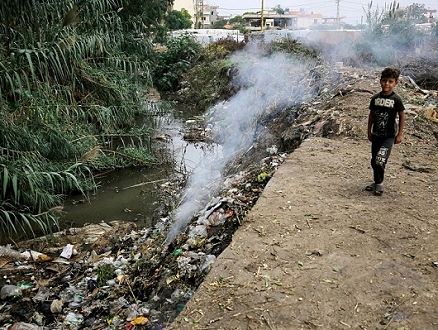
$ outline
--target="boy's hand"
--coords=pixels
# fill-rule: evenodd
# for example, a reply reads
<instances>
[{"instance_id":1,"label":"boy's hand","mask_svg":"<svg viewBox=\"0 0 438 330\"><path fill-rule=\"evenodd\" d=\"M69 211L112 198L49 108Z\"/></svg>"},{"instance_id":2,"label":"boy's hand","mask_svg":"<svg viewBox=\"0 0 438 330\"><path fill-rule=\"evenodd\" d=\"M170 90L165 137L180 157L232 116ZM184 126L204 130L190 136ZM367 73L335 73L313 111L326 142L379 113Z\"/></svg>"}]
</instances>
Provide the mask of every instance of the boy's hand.
<instances>
[{"instance_id":1,"label":"boy's hand","mask_svg":"<svg viewBox=\"0 0 438 330\"><path fill-rule=\"evenodd\" d=\"M395 139L394 143L397 144L401 143L402 139L402 135L398 134L395 138Z\"/></svg>"}]
</instances>

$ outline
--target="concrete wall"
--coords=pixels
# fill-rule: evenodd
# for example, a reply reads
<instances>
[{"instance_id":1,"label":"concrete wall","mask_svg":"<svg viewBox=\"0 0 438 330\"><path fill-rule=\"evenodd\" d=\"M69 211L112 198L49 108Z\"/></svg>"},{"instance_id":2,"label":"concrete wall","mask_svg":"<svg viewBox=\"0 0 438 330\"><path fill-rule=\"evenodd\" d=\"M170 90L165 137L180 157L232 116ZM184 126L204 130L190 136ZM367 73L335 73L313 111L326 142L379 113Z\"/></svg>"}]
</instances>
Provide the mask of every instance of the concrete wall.
<instances>
[{"instance_id":1,"label":"concrete wall","mask_svg":"<svg viewBox=\"0 0 438 330\"><path fill-rule=\"evenodd\" d=\"M352 41L360 39L362 36L362 31L358 30L327 30L329 31L321 30L270 30L264 32L264 38L266 42L270 42L276 39L289 37L294 39L301 40L299 39L306 40L312 42L319 43L338 44L343 41L349 40Z\"/></svg>"},{"instance_id":2,"label":"concrete wall","mask_svg":"<svg viewBox=\"0 0 438 330\"><path fill-rule=\"evenodd\" d=\"M189 34L199 42L204 45L206 45L217 40L231 38L236 41L240 42L244 42L244 35L237 30L217 29L189 29L185 30L171 31L171 37L178 37L185 34Z\"/></svg>"}]
</instances>

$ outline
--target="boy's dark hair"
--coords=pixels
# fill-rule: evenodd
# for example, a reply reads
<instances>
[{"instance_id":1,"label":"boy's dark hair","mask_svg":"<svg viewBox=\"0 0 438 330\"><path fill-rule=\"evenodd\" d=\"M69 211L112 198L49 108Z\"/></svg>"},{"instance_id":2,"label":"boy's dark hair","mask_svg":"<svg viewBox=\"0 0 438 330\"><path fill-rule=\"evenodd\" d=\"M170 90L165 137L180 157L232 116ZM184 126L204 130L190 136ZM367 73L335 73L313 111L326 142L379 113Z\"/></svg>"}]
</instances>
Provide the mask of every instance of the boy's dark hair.
<instances>
[{"instance_id":1,"label":"boy's dark hair","mask_svg":"<svg viewBox=\"0 0 438 330\"><path fill-rule=\"evenodd\" d=\"M381 79L386 78L393 78L397 81L400 75L400 70L399 70L396 68L390 67L388 67L384 69L381 74Z\"/></svg>"}]
</instances>

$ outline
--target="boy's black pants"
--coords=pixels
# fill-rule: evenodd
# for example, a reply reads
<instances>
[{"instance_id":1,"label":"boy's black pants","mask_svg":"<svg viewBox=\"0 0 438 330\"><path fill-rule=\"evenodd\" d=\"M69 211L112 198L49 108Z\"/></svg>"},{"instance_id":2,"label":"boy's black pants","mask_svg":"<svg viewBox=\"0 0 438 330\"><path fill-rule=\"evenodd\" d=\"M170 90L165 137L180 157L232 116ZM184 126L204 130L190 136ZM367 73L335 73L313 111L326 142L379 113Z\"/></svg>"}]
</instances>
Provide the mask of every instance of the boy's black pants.
<instances>
[{"instance_id":1,"label":"boy's black pants","mask_svg":"<svg viewBox=\"0 0 438 330\"><path fill-rule=\"evenodd\" d=\"M371 165L373 169L374 176L374 180L375 184L381 184L384 179L384 174L385 168L393 146L395 138L393 137L389 137L385 138L373 136L372 138L371 155L372 153L371 161Z\"/></svg>"}]
</instances>

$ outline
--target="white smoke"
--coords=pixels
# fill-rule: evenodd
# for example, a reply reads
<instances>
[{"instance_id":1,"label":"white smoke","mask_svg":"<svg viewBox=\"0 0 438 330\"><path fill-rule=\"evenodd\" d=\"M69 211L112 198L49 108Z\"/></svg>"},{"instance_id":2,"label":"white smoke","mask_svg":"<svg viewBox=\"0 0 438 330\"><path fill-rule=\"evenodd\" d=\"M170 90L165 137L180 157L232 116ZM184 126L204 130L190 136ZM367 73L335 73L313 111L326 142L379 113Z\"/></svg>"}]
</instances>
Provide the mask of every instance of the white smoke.
<instances>
[{"instance_id":1,"label":"white smoke","mask_svg":"<svg viewBox=\"0 0 438 330\"><path fill-rule=\"evenodd\" d=\"M219 104L209 110L209 120L213 126L213 138L221 144L221 152L214 155L205 155L200 165L194 169L189 179L182 204L174 213L174 222L168 234L167 245L186 227L196 213L208 202L215 187L221 183L221 174L228 163L250 147L253 143L255 132L259 119L270 112L289 107L311 97L312 87L311 72L316 63L296 58L280 53L269 55L262 53L260 45L255 44L251 47L246 47L244 51L236 53L231 59L238 72L233 83L240 88L239 92L224 104Z\"/></svg>"}]
</instances>

